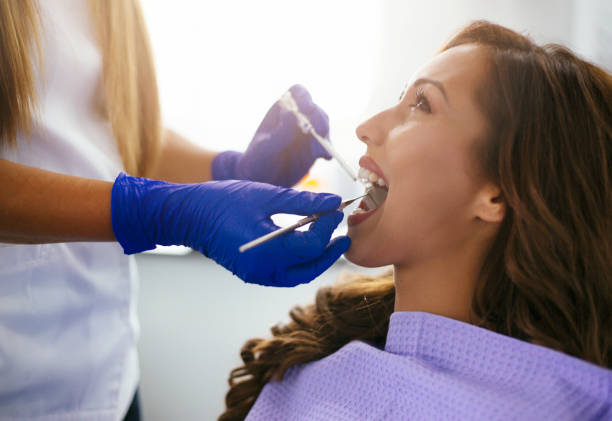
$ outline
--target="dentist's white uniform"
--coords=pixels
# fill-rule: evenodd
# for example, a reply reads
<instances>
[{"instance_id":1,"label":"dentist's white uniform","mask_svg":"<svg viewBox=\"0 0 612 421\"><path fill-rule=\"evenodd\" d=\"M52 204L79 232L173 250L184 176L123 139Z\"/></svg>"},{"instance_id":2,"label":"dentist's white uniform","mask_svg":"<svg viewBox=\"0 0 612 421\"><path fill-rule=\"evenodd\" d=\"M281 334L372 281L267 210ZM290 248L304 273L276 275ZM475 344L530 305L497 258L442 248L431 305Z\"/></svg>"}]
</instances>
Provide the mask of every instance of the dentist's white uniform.
<instances>
[{"instance_id":1,"label":"dentist's white uniform","mask_svg":"<svg viewBox=\"0 0 612 421\"><path fill-rule=\"evenodd\" d=\"M134 259L124 255L118 243L62 243L38 245L0 245L0 420L118 420L124 416L138 384L138 365L136 347L138 332L136 313L137 281ZM22 164L72 175L110 181L122 170L121 160L109 124L98 111L102 65L100 54L86 0L41 0L43 56L44 67L39 84L39 114L35 121L37 126L32 140L19 137L17 150L1 149L0 157Z\"/></svg>"}]
</instances>

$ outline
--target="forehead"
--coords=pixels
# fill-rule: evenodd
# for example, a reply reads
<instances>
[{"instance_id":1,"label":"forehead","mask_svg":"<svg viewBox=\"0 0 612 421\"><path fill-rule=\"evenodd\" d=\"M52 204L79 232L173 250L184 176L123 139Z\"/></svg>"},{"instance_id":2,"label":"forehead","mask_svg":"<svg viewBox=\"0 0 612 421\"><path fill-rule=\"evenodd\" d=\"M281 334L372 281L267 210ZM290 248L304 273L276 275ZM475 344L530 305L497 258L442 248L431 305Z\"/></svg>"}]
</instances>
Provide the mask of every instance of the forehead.
<instances>
[{"instance_id":1,"label":"forehead","mask_svg":"<svg viewBox=\"0 0 612 421\"><path fill-rule=\"evenodd\" d=\"M428 78L438 81L444 86L447 94L449 106L447 111L443 113L443 119L447 125L463 135L464 141L470 143L481 138L486 133L487 123L482 107L477 98L478 89L484 84L489 66L489 54L486 48L475 44L466 44L451 48L435 56L418 71L413 79Z\"/></svg>"},{"instance_id":2,"label":"forehead","mask_svg":"<svg viewBox=\"0 0 612 421\"><path fill-rule=\"evenodd\" d=\"M488 67L488 56L485 48L474 44L467 44L454 47L442 52L434 57L417 71L412 78L411 82L419 78L428 78L436 80L443 84L448 94L449 102L453 108L465 106L466 101L473 102L477 88L482 82Z\"/></svg>"}]
</instances>

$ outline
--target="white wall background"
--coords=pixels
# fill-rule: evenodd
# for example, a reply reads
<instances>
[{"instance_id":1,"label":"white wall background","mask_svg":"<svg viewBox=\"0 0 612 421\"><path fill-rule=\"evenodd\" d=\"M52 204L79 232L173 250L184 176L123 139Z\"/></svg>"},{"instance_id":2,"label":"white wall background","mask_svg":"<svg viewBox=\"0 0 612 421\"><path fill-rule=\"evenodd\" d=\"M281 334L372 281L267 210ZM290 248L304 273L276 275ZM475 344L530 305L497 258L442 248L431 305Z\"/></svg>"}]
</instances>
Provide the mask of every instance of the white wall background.
<instances>
[{"instance_id":1,"label":"white wall background","mask_svg":"<svg viewBox=\"0 0 612 421\"><path fill-rule=\"evenodd\" d=\"M443 1L373 0L248 1L142 0L156 56L163 111L167 125L212 149L244 149L269 106L293 83L303 83L330 116L332 140L354 166L364 149L354 136L354 127L366 117L396 101L406 79L435 52L448 36L472 19L485 18L531 35L539 42L561 42L611 68L609 23L612 17L608 0L522 0L506 1L484 0ZM311 301L318 286L333 282L342 269L357 270L342 261L311 284L291 289L273 289L247 285L200 255L177 257L144 255L137 258L141 274L140 311L142 330L140 347L142 378L141 395L145 421L215 419L222 410L229 370L239 364L238 350L247 338L266 334L269 327L284 318L293 304ZM330 190L348 197L356 191L335 163L318 162L312 173L331 180Z\"/></svg>"}]
</instances>

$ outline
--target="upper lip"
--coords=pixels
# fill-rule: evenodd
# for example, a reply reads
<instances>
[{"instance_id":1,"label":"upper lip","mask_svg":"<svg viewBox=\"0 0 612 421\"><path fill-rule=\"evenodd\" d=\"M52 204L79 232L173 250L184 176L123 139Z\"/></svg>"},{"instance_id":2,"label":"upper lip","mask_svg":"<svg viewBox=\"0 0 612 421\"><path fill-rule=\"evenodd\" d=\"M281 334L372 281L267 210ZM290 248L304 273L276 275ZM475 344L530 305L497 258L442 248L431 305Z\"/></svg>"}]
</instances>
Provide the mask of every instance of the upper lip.
<instances>
[{"instance_id":1,"label":"upper lip","mask_svg":"<svg viewBox=\"0 0 612 421\"><path fill-rule=\"evenodd\" d=\"M382 178L387 186L389 186L389 182L380 168L373 158L368 155L363 155L359 161L359 165L364 168L372 172Z\"/></svg>"}]
</instances>

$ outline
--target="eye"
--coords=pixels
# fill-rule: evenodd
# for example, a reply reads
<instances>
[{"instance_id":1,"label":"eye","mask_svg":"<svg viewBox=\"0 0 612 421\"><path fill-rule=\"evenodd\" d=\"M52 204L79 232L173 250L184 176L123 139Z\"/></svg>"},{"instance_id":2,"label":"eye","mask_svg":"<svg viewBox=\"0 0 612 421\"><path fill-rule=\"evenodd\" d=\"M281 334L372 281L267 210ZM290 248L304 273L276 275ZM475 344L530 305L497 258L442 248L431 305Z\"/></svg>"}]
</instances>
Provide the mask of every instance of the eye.
<instances>
[{"instance_id":1,"label":"eye","mask_svg":"<svg viewBox=\"0 0 612 421\"><path fill-rule=\"evenodd\" d=\"M413 108L419 109L427 113L431 113L431 108L428 100L424 93L424 91L421 87L416 90L415 97L415 102L414 104L410 104L410 107Z\"/></svg>"}]
</instances>

